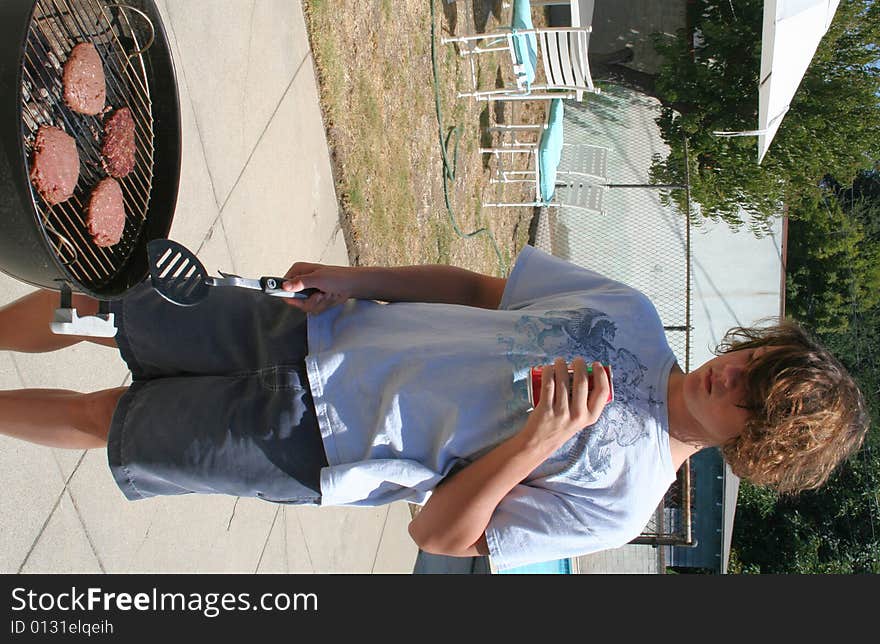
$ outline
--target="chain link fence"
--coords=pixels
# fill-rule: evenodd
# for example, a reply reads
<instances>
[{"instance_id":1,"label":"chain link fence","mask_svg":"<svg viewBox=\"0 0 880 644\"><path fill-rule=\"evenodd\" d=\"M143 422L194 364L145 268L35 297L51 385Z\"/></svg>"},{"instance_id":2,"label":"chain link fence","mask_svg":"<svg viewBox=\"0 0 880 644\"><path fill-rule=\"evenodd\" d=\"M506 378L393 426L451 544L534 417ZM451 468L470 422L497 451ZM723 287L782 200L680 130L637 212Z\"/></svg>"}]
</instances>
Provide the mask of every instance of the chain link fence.
<instances>
[{"instance_id":1,"label":"chain link fence","mask_svg":"<svg viewBox=\"0 0 880 644\"><path fill-rule=\"evenodd\" d=\"M688 186L651 185L649 175L654 158L665 159L669 152L654 121L660 108L656 100L623 87L603 85L603 93L582 103L565 102L564 147L553 206L540 210L534 230L533 244L549 253L632 286L651 298L663 323L670 346L685 372L690 369L691 304L690 265L690 220L676 206L671 191L683 191L690 211ZM689 465L680 469L678 478L642 535L633 542L657 545L691 545L691 482Z\"/></svg>"}]
</instances>

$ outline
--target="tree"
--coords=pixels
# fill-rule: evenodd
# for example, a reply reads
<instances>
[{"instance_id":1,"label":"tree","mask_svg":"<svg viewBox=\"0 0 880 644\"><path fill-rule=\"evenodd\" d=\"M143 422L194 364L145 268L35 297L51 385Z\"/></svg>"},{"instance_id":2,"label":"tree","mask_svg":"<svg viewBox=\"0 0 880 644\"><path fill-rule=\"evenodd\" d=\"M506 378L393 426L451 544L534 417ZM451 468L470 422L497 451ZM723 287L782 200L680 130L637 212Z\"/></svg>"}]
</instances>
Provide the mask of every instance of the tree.
<instances>
[{"instance_id":1,"label":"tree","mask_svg":"<svg viewBox=\"0 0 880 644\"><path fill-rule=\"evenodd\" d=\"M689 23L700 38L695 45L691 33L680 32L676 39L657 37L654 44L665 60L656 78L634 78L662 102L658 125L671 152L666 159L656 157L651 174L656 183L681 184L689 173L692 197L704 217L722 219L735 228L745 224L758 235L785 209L790 217L786 308L838 356L860 385L870 407L873 428L862 451L839 469L822 489L787 498L743 482L735 520L731 564L732 572L792 573L817 572L855 573L880 571L880 439L878 397L880 390L880 182L875 161L880 158L880 72L876 65L880 35L880 3L869 0L841 0L831 27L823 39L763 162L758 166L755 137L721 138L711 132L754 130L757 124L758 84L761 51L763 0L695 0L689 4Z\"/></svg>"},{"instance_id":2,"label":"tree","mask_svg":"<svg viewBox=\"0 0 880 644\"><path fill-rule=\"evenodd\" d=\"M880 42L880 5L868 0L842 0L832 23L762 164L758 166L755 137L727 138L716 136L712 132L753 130L757 125L758 79L760 67L763 0L740 0L735 3L699 0L691 5L690 21L702 40L694 47L690 34L681 31L675 39L655 37L655 46L665 60L652 88L663 105L657 122L671 151L667 159L656 158L651 176L657 183L681 183L685 182L684 140L690 151L691 196L706 217L723 219L736 228L746 222L755 233L761 234L786 202L791 219L802 215L791 204L808 203L821 197L820 180L829 174L847 183L872 160L880 157L880 70L870 65L878 56L875 43Z\"/></svg>"},{"instance_id":3,"label":"tree","mask_svg":"<svg viewBox=\"0 0 880 644\"><path fill-rule=\"evenodd\" d=\"M734 529L730 569L734 572L771 573L880 573L880 421L880 283L880 175L875 171L862 171L850 186L842 186L829 177L825 180L826 201L815 205L818 215L801 220L789 235L789 268L786 306L841 360L859 384L867 402L872 421L870 433L862 450L836 473L824 488L794 497L780 497L771 492L745 483L741 484Z\"/></svg>"},{"instance_id":4,"label":"tree","mask_svg":"<svg viewBox=\"0 0 880 644\"><path fill-rule=\"evenodd\" d=\"M864 198L849 202L829 190L819 198L803 196L795 208L800 216L790 222L788 258L786 269L787 313L796 319L808 320L812 328L820 333L845 332L853 314L867 311L880 304L880 240L868 233L880 220L880 199L870 202Z\"/></svg>"},{"instance_id":5,"label":"tree","mask_svg":"<svg viewBox=\"0 0 880 644\"><path fill-rule=\"evenodd\" d=\"M835 573L840 574L863 573L880 573L880 507L877 502L880 491L880 453L878 447L877 432L873 432L868 444L850 461L841 467L824 488L794 497L779 497L769 490L742 482L735 517L730 571L736 573Z\"/></svg>"}]
</instances>

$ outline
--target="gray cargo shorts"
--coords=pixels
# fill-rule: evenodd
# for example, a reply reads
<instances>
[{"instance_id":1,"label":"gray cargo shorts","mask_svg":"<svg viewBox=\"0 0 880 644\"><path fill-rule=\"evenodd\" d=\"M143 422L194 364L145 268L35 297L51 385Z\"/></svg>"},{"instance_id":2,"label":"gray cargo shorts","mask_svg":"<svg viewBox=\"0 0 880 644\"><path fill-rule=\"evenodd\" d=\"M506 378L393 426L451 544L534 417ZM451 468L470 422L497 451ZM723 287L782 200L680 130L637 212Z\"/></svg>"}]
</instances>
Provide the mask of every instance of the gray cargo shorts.
<instances>
[{"instance_id":1,"label":"gray cargo shorts","mask_svg":"<svg viewBox=\"0 0 880 644\"><path fill-rule=\"evenodd\" d=\"M108 438L108 461L116 482L129 500L188 493L212 493L256 497L279 503L320 504L320 471L327 463L304 365L307 348L307 315L275 298L241 288L213 287L205 300L194 307L181 307L166 301L146 282L110 305L119 329L115 341L134 378L131 386L120 400L113 417Z\"/></svg>"}]
</instances>

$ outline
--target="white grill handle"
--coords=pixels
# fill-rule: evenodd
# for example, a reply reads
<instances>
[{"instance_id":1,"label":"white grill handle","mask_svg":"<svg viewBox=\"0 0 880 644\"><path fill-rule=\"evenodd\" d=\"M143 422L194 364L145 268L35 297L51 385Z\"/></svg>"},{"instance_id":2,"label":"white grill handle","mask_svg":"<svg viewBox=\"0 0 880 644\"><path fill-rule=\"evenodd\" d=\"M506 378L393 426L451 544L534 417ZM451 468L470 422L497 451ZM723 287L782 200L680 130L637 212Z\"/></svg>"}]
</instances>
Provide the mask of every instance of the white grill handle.
<instances>
[{"instance_id":1,"label":"white grill handle","mask_svg":"<svg viewBox=\"0 0 880 644\"><path fill-rule=\"evenodd\" d=\"M54 320L49 325L52 332L56 334L95 337L115 337L117 330L114 321L114 313L79 317L75 308L60 308L55 310Z\"/></svg>"},{"instance_id":2,"label":"white grill handle","mask_svg":"<svg viewBox=\"0 0 880 644\"><path fill-rule=\"evenodd\" d=\"M98 314L89 316L80 317L72 304L72 292L69 284L63 281L60 285L61 297L60 307L55 310L54 319L49 325L52 332L61 335L72 335L92 337L114 337L117 331L114 314L109 312L107 303L101 301Z\"/></svg>"}]
</instances>

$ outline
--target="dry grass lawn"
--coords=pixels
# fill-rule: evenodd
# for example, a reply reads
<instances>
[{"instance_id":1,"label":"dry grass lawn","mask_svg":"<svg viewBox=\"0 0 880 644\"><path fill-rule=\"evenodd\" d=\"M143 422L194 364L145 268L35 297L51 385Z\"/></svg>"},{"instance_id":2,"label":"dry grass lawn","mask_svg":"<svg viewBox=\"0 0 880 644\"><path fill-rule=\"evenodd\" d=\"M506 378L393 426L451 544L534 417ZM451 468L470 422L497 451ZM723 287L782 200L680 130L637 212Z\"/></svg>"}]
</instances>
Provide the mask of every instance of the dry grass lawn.
<instances>
[{"instance_id":1,"label":"dry grass lawn","mask_svg":"<svg viewBox=\"0 0 880 644\"><path fill-rule=\"evenodd\" d=\"M500 3L478 0L449 4L442 0L348 0L343 8L332 0L306 0L306 11L312 48L318 72L324 118L333 157L337 192L352 263L366 265L400 265L426 263L448 263L498 276L508 271L517 251L527 242L533 208L481 208L481 202L502 196L515 202L533 198L523 185L500 186L489 182L493 162L479 152L480 145L494 141L488 127L497 122L543 122L544 105L540 102L499 102L494 104L456 98L456 92L471 87L471 69L453 46L440 43L441 36L494 28L503 10ZM484 55L477 71L480 87L492 87L500 81L499 59ZM455 160L454 179L444 172L444 148L450 167ZM436 38L432 57L432 24ZM536 9L535 23L543 22Z\"/></svg>"}]
</instances>

